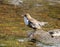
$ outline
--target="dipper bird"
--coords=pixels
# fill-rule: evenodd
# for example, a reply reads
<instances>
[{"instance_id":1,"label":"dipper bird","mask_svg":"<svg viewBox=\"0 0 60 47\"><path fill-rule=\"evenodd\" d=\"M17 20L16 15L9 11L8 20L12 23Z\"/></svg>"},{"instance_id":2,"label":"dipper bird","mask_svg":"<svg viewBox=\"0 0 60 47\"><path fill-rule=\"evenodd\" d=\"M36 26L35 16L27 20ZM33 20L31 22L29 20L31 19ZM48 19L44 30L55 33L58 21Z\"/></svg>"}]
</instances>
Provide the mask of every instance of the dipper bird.
<instances>
[{"instance_id":1,"label":"dipper bird","mask_svg":"<svg viewBox=\"0 0 60 47\"><path fill-rule=\"evenodd\" d=\"M40 22L31 17L30 14L26 13L27 14L23 15L25 24L31 28L35 29L33 30L40 29L41 29L41 26L43 26L49 22Z\"/></svg>"}]
</instances>

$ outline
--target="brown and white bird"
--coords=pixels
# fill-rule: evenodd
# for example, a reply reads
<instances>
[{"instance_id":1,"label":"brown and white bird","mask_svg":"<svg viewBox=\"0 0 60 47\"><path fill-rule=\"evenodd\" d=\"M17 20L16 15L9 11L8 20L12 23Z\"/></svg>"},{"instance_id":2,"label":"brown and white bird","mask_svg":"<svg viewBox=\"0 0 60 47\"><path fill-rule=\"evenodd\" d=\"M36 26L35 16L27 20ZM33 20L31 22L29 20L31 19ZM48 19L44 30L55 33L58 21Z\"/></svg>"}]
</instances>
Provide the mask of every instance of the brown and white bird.
<instances>
[{"instance_id":1,"label":"brown and white bird","mask_svg":"<svg viewBox=\"0 0 60 47\"><path fill-rule=\"evenodd\" d=\"M38 29L42 29L40 28L49 22L40 22L31 17L30 14L26 13L27 14L23 15L25 24L30 27L34 29L34 30Z\"/></svg>"}]
</instances>

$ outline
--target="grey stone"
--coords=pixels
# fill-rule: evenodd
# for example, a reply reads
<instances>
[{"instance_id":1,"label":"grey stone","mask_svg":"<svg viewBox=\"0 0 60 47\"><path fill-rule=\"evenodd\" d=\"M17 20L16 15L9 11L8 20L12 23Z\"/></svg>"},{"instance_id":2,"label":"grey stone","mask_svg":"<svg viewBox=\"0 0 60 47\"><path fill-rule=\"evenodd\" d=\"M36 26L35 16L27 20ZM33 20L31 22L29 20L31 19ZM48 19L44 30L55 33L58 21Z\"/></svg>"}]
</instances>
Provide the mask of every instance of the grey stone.
<instances>
[{"instance_id":1,"label":"grey stone","mask_svg":"<svg viewBox=\"0 0 60 47\"><path fill-rule=\"evenodd\" d=\"M31 40L32 39L36 39L36 40L45 44L49 44L50 45L60 43L60 36L51 37L51 34L48 32L55 32L60 31L60 29L56 29L47 31L42 30L38 30L34 32L33 31L31 35L30 33L29 39Z\"/></svg>"},{"instance_id":2,"label":"grey stone","mask_svg":"<svg viewBox=\"0 0 60 47\"><path fill-rule=\"evenodd\" d=\"M9 4L18 5L20 5L24 2L21 0L9 0L9 2L8 0Z\"/></svg>"}]
</instances>

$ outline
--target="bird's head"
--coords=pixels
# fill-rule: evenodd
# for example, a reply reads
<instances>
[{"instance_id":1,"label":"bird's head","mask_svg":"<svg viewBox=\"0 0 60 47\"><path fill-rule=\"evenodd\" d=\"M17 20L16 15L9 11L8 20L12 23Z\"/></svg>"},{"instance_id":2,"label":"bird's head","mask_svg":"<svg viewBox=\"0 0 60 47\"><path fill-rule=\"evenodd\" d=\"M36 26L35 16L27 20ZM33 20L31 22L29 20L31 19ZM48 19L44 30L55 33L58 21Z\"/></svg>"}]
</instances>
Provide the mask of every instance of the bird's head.
<instances>
[{"instance_id":1,"label":"bird's head","mask_svg":"<svg viewBox=\"0 0 60 47\"><path fill-rule=\"evenodd\" d=\"M21 15L24 17L31 18L30 14L28 13L23 14L25 15Z\"/></svg>"}]
</instances>

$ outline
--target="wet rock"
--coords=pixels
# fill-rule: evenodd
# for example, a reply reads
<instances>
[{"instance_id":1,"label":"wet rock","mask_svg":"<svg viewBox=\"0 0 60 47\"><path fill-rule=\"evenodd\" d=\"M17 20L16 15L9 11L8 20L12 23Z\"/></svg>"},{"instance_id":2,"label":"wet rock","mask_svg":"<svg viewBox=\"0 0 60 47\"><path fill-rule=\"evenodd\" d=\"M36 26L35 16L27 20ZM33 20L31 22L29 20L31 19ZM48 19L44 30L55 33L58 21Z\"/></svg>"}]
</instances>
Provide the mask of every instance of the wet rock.
<instances>
[{"instance_id":1,"label":"wet rock","mask_svg":"<svg viewBox=\"0 0 60 47\"><path fill-rule=\"evenodd\" d=\"M60 29L52 29L54 30L49 30L49 33L54 37L60 37Z\"/></svg>"},{"instance_id":2,"label":"wet rock","mask_svg":"<svg viewBox=\"0 0 60 47\"><path fill-rule=\"evenodd\" d=\"M34 39L35 39L40 42L45 44L49 44L50 45L60 43L60 36L51 37L50 31L51 32L55 32L60 31L60 29L55 29L53 30L46 31L42 30L38 30L33 33L29 36L29 40Z\"/></svg>"},{"instance_id":3,"label":"wet rock","mask_svg":"<svg viewBox=\"0 0 60 47\"><path fill-rule=\"evenodd\" d=\"M8 0L9 4L18 5L20 5L24 2L21 0L9 0L9 2Z\"/></svg>"},{"instance_id":4,"label":"wet rock","mask_svg":"<svg viewBox=\"0 0 60 47\"><path fill-rule=\"evenodd\" d=\"M21 38L16 40L19 42L27 42L29 40L26 38Z\"/></svg>"}]
</instances>

